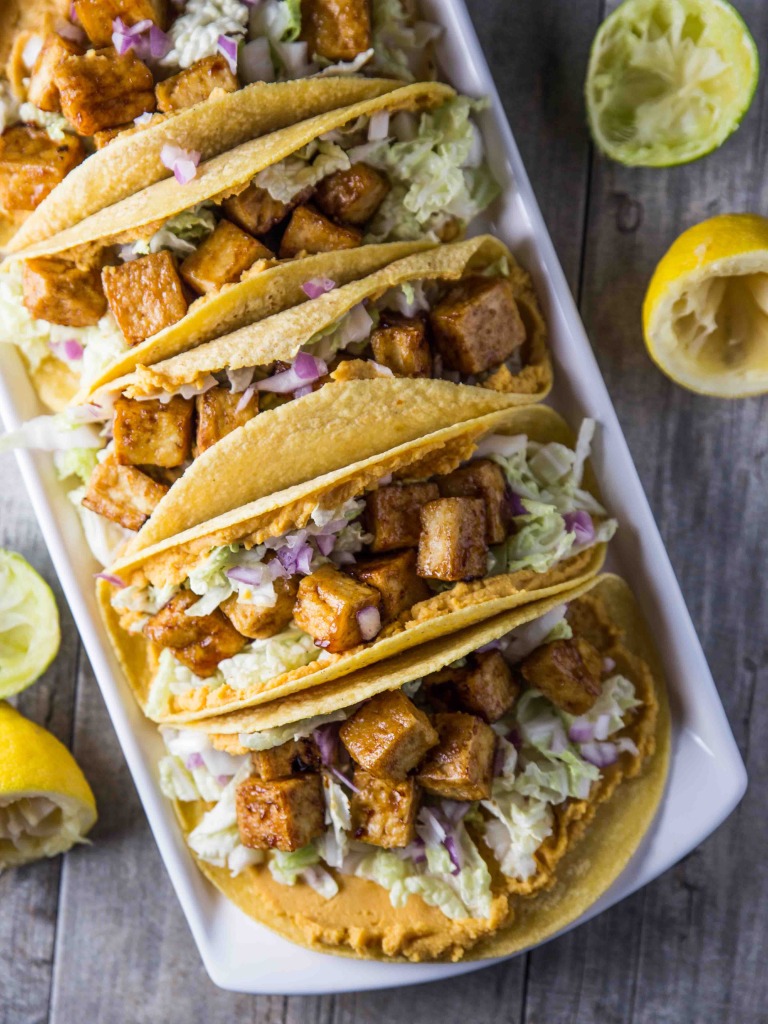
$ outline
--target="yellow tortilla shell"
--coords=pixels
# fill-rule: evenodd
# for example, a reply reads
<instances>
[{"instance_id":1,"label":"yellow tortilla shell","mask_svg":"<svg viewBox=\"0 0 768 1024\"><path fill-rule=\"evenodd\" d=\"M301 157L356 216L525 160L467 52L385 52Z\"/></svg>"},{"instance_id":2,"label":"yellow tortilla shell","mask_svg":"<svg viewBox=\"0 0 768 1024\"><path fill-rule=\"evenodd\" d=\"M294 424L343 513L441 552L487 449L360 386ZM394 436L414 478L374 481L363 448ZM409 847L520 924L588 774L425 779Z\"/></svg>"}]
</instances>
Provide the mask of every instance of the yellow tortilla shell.
<instances>
[{"instance_id":1,"label":"yellow tortilla shell","mask_svg":"<svg viewBox=\"0 0 768 1024\"><path fill-rule=\"evenodd\" d=\"M187 350L174 358L160 361L154 360L152 367L140 366L130 378L114 382L130 397L139 398L155 394L158 389L174 391L185 384L198 384L209 374L228 369L266 365L276 360L288 362L319 332L325 330L364 300L376 298L391 288L409 282L441 280L455 281L491 266L502 258L509 264L509 278L527 328L526 366L503 389L513 403L522 404L543 399L551 388L552 370L546 344L546 327L528 274L518 265L505 245L490 235L485 235L408 255L346 285L328 292L309 303L304 303L228 334L220 332L216 339Z\"/></svg>"},{"instance_id":2,"label":"yellow tortilla shell","mask_svg":"<svg viewBox=\"0 0 768 1024\"><path fill-rule=\"evenodd\" d=\"M341 285L373 273L392 262L433 247L431 242L393 242L318 254L280 263L251 273L247 272L239 282L227 285L194 301L182 319L128 350L108 367L76 397L75 404L85 403L109 383L133 372L137 367L171 359L222 335L306 302L308 297L301 287L305 282L319 276L329 277Z\"/></svg>"},{"instance_id":3,"label":"yellow tortilla shell","mask_svg":"<svg viewBox=\"0 0 768 1024\"><path fill-rule=\"evenodd\" d=\"M392 908L387 891L373 882L334 873L341 891L328 901L301 881L291 888L273 880L267 865L249 868L237 877L195 858L202 872L229 899L250 916L297 943L327 953L375 959L424 961L492 958L520 952L558 933L590 908L620 875L651 825L662 797L669 764L671 724L662 668L638 606L625 582L614 576L599 577L594 586L564 593L559 600L570 600L569 614L604 655L615 659L618 670L632 679L642 703L626 732L637 744L639 755L624 752L616 764L606 769L586 801L572 800L556 809L554 832L537 851L538 873L524 883L503 877L485 845L479 844L491 870L493 899L490 918L453 921L412 894L403 908ZM434 650L411 668L415 679L454 661L457 650L470 650L499 637L522 623L520 613L507 613L450 639L441 656ZM186 836L197 825L206 807L205 803L176 804L176 812ZM546 602L525 610L527 615L536 608L542 615L554 602ZM378 670L386 673L392 661L377 665Z\"/></svg>"},{"instance_id":4,"label":"yellow tortilla shell","mask_svg":"<svg viewBox=\"0 0 768 1024\"><path fill-rule=\"evenodd\" d=\"M59 252L81 243L57 245L54 239L78 235L80 221L86 234L88 218L107 207L113 208L113 217L105 219L104 239L121 224L123 230L139 225L122 219L116 204L164 179L166 196L171 191L178 210L155 204L152 220L165 219L201 200L186 200L188 186L179 186L159 157L165 143L200 152L205 162L265 135L336 109L380 96L395 89L398 83L386 80L345 77L323 77L279 83L257 83L228 94L218 89L207 101L172 114L156 116L151 124L122 131L113 141L74 169L29 217L8 246L12 253L33 247L29 252ZM52 246L39 247L49 238ZM226 180L216 191L229 185Z\"/></svg>"},{"instance_id":5,"label":"yellow tortilla shell","mask_svg":"<svg viewBox=\"0 0 768 1024\"><path fill-rule=\"evenodd\" d=\"M103 247L151 235L157 227L180 212L207 200L219 201L246 188L257 173L291 155L316 138L362 116L370 116L379 111L414 111L435 108L455 95L450 87L437 83L408 85L307 119L224 151L200 164L195 178L181 187L173 177L165 178L109 206L100 209L74 225L21 251L16 251L8 258L21 259ZM375 92L376 80L362 80L360 85ZM117 140L103 150L107 154ZM388 88L392 83L386 82L382 88Z\"/></svg>"},{"instance_id":6,"label":"yellow tortilla shell","mask_svg":"<svg viewBox=\"0 0 768 1024\"><path fill-rule=\"evenodd\" d=\"M450 471L472 454L479 438L489 433L525 434L537 441L557 441L572 446L575 438L563 420L549 408L536 406L492 412L440 429L433 420L432 431L394 447L383 447L367 458L258 499L147 547L142 532L110 570L126 583L162 585L181 582L197 562L205 558L212 548L241 541L248 547L306 523L316 506L333 507L375 485L386 475L421 478ZM411 647L448 634L496 614L559 593L599 573L606 553L601 543L572 556L542 574L524 570L457 585L418 604L387 626L374 641L340 654L325 654L313 663L237 691L226 684L213 689L204 685L170 700L167 708L153 717L162 722L189 721L261 704L322 684ZM357 448L356 437L375 438L391 427L398 401L406 411L414 405L409 398L431 392L435 397L433 415L442 412L438 397L445 400L444 420L455 421L463 392L493 394L482 389L454 388L450 399L444 391L444 381L355 381L340 392L336 407L355 394L362 405L350 422L349 451ZM146 708L160 650L141 636L122 630L110 602L113 586L99 579L97 589L102 616L120 662L141 706ZM255 449L251 445L234 454L215 452L207 467L219 466L217 473L198 474L192 485L185 474L182 500L175 499L181 513L228 493L230 499L249 490L247 467L255 464ZM337 436L319 419L306 437ZM369 395L385 393L378 385L389 385L389 401L380 404L366 400ZM294 439L303 457L318 455L317 446L301 445L301 437ZM594 478L587 469L585 485L595 492ZM237 455L243 460L242 466L231 465Z\"/></svg>"}]
</instances>

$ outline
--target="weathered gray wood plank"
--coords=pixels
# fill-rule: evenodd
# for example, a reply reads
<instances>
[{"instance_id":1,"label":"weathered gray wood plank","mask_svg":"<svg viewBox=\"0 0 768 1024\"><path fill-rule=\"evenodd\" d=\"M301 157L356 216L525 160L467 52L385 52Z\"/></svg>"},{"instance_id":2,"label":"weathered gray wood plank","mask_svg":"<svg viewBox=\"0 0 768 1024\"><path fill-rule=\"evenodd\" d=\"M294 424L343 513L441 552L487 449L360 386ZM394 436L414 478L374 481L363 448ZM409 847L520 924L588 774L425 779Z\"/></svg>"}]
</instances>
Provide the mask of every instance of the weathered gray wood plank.
<instances>
[{"instance_id":1,"label":"weathered gray wood plank","mask_svg":"<svg viewBox=\"0 0 768 1024\"><path fill-rule=\"evenodd\" d=\"M0 875L0 1020L4 1024L35 1024L46 1021L52 972L61 861L57 859ZM14 702L24 714L48 728L66 744L70 741L75 678L79 647L78 637L51 566L13 458L5 454L0 459L0 546L21 552L53 586L61 613L62 647L58 659L42 679Z\"/></svg>"}]
</instances>

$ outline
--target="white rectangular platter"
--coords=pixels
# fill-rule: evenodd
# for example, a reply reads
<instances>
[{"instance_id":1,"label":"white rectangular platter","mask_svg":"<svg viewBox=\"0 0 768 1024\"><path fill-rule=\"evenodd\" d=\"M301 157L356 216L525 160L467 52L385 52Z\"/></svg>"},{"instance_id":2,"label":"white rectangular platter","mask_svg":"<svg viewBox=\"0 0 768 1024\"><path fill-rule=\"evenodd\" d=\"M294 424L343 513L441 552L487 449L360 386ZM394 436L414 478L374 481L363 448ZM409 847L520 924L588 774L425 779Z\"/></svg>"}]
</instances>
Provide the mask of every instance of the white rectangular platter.
<instances>
[{"instance_id":1,"label":"white rectangular platter","mask_svg":"<svg viewBox=\"0 0 768 1024\"><path fill-rule=\"evenodd\" d=\"M533 275L549 322L557 379L551 402L574 425L589 415L601 424L593 458L607 505L622 525L613 543L609 567L629 580L643 607L664 660L674 720L672 765L663 806L645 841L617 882L573 927L604 910L658 876L695 847L722 822L740 800L746 785L746 774L708 668L605 387L544 224L463 0L422 0L422 15L445 27L439 47L439 62L455 88L474 97L489 96L492 105L480 118L491 164L505 194L483 226L502 237ZM198 872L176 826L171 808L159 790L156 768L162 745L154 727L142 717L118 669L96 611L93 581L96 568L80 530L76 515L54 473L50 455L21 451L18 461L38 520L79 629L159 849L210 977L221 988L263 994L329 993L409 985L461 974L496 961L438 965L389 964L336 958L297 948L255 923L215 892ZM16 350L0 343L0 414L7 430L41 412Z\"/></svg>"}]
</instances>

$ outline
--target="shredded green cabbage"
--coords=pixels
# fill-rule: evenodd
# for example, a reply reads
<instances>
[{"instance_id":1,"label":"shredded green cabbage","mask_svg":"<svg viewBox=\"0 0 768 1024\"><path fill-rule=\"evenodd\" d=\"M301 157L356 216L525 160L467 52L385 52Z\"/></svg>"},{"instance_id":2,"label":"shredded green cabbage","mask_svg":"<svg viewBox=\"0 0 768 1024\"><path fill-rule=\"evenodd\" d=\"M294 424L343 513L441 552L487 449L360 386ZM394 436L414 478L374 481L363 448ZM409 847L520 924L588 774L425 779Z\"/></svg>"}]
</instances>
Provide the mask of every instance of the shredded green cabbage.
<instances>
[{"instance_id":1,"label":"shredded green cabbage","mask_svg":"<svg viewBox=\"0 0 768 1024\"><path fill-rule=\"evenodd\" d=\"M216 226L216 218L213 211L214 203L204 202L182 212L171 218L150 238L137 241L128 247L131 252L127 255L140 256L167 250L182 258L192 254L204 240L212 233Z\"/></svg>"},{"instance_id":2,"label":"shredded green cabbage","mask_svg":"<svg viewBox=\"0 0 768 1024\"><path fill-rule=\"evenodd\" d=\"M288 204L297 195L306 189L313 187L324 178L337 171L349 169L351 163L349 157L341 146L329 141L317 140L276 164L262 170L254 177L253 182L256 186L265 189L273 199Z\"/></svg>"}]
</instances>

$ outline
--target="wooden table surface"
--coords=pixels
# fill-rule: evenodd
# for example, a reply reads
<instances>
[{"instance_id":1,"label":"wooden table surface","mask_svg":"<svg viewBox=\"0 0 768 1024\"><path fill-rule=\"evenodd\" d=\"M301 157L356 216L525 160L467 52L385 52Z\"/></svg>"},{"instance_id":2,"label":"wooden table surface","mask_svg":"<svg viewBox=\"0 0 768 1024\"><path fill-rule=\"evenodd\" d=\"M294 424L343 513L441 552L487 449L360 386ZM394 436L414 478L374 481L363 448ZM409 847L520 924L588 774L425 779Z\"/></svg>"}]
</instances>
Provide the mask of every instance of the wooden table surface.
<instances>
[{"instance_id":1,"label":"wooden table surface","mask_svg":"<svg viewBox=\"0 0 768 1024\"><path fill-rule=\"evenodd\" d=\"M472 12L559 255L579 305L749 771L752 783L742 804L715 836L659 880L587 925L525 957L448 982L391 992L318 998L252 997L221 992L208 980L161 862L73 623L59 591L64 640L53 669L18 701L20 708L71 746L95 790L101 815L90 848L0 876L0 1023L5 1024L220 1022L369 1024L392 1021L555 1024L727 1024L768 1022L768 864L768 757L764 744L768 729L768 603L762 582L768 563L768 439L765 398L730 403L694 396L674 386L651 365L641 343L640 304L653 265L681 229L721 211L768 211L766 74L741 129L721 150L691 166L668 170L626 169L597 158L585 130L582 86L590 42L607 6L600 0L470 0ZM12 459L0 461L0 545L21 551L57 588L44 543ZM768 5L762 0L737 0L766 60Z\"/></svg>"}]
</instances>

